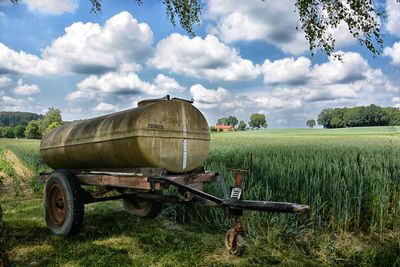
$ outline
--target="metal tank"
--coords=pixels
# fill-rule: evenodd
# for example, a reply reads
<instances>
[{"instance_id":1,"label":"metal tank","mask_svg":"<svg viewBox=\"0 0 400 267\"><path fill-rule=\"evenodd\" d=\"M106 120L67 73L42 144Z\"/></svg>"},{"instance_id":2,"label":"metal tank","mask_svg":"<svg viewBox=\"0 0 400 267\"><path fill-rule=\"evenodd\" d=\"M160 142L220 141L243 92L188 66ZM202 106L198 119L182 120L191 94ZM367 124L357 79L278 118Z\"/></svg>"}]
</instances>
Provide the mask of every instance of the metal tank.
<instances>
[{"instance_id":1,"label":"metal tank","mask_svg":"<svg viewBox=\"0 0 400 267\"><path fill-rule=\"evenodd\" d=\"M144 167L150 167L163 168L172 173L179 173L188 172L202 166L208 154L210 142L210 136L207 122L201 112L188 101L179 99L172 99L168 96L162 99L146 100L139 102L138 107L107 115L86 120L70 123L54 129L43 137L40 146L40 153L46 164L55 169L114 169Z\"/></svg>"}]
</instances>

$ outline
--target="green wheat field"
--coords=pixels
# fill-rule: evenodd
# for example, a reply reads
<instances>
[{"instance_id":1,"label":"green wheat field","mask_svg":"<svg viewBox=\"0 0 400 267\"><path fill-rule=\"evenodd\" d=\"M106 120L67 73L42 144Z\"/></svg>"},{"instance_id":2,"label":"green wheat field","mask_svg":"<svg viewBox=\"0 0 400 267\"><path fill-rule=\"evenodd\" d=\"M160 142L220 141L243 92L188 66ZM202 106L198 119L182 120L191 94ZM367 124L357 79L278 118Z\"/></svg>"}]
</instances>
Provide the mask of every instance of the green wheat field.
<instances>
[{"instance_id":1,"label":"green wheat field","mask_svg":"<svg viewBox=\"0 0 400 267\"><path fill-rule=\"evenodd\" d=\"M228 184L233 184L233 174L225 171L230 168L250 169L251 173L245 177L244 188L245 199L295 202L310 205L312 211L302 215L250 212L245 212L244 219L247 231L246 242L247 252L242 259L229 255L224 246L224 233L230 226L231 220L225 218L223 210L166 205L160 215L154 220L128 217L119 201L85 205L85 230L76 237L65 239L51 235L44 222L42 207L42 185L35 178L39 172L51 170L41 162L38 149L39 141L0 139L0 173L5 173L13 179L9 189L0 194L8 236L8 253L11 263L16 266L275 266L400 266L400 127L366 127L346 129L276 129L212 134L211 150L205 165L207 170L224 171ZM12 163L5 158L5 151L12 151L24 166L32 172L29 183L19 177ZM220 185L216 182L206 186L205 191L222 197Z\"/></svg>"}]
</instances>

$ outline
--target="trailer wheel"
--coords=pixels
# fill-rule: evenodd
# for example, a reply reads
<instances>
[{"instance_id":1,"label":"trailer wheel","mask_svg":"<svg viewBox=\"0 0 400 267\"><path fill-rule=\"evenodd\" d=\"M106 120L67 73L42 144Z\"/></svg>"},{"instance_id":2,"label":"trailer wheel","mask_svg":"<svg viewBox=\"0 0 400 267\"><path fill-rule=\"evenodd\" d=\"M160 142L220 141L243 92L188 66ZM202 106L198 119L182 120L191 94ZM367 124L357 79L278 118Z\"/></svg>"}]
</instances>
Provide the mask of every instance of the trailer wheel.
<instances>
[{"instance_id":1,"label":"trailer wheel","mask_svg":"<svg viewBox=\"0 0 400 267\"><path fill-rule=\"evenodd\" d=\"M160 213L162 208L162 204L148 200L140 200L132 198L125 198L127 199L123 199L123 204L126 211L129 215L147 218L154 218Z\"/></svg>"},{"instance_id":2,"label":"trailer wheel","mask_svg":"<svg viewBox=\"0 0 400 267\"><path fill-rule=\"evenodd\" d=\"M236 256L242 256L244 252L245 248L243 236L240 234L234 234L232 229L231 229L227 231L225 238L225 245L227 249L228 249L230 253Z\"/></svg>"},{"instance_id":3,"label":"trailer wheel","mask_svg":"<svg viewBox=\"0 0 400 267\"><path fill-rule=\"evenodd\" d=\"M58 170L51 174L45 186L44 199L44 216L48 227L54 234L62 236L72 236L78 233L82 227L84 214L84 205L82 189L74 174L66 170Z\"/></svg>"}]
</instances>

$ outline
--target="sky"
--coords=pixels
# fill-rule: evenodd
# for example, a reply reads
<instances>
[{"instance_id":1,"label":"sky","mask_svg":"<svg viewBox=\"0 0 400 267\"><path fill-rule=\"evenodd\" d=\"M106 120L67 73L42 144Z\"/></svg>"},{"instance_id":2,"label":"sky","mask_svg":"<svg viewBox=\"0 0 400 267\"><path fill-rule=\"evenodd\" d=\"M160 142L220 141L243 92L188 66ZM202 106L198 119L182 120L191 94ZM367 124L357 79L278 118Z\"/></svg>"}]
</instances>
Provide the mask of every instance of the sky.
<instances>
[{"instance_id":1,"label":"sky","mask_svg":"<svg viewBox=\"0 0 400 267\"><path fill-rule=\"evenodd\" d=\"M64 121L93 117L138 106L137 102L144 99L162 97L168 94L175 97L195 100L194 105L202 111L211 126L215 124L218 118L233 115L248 123L251 113L264 113L270 128L306 127L307 119L316 119L320 111L325 108L376 104L382 106L400 107L400 5L396 0L378 1L378 7L387 10L387 18L381 21L384 40L384 49L382 55L375 57L350 36L344 24L332 30L337 50L344 55L342 63L319 52L311 56L303 31L295 28L299 24L292 0L274 1L210 0L204 1L200 25L195 26L196 37L191 37L178 25L175 29L168 21L162 1L146 0L138 7L133 0L103 1L103 11L98 14L90 13L90 0L22 0L21 4L13 5L7 0L0 0L0 110L13 111L26 111L44 114L50 106L61 109Z\"/></svg>"}]
</instances>

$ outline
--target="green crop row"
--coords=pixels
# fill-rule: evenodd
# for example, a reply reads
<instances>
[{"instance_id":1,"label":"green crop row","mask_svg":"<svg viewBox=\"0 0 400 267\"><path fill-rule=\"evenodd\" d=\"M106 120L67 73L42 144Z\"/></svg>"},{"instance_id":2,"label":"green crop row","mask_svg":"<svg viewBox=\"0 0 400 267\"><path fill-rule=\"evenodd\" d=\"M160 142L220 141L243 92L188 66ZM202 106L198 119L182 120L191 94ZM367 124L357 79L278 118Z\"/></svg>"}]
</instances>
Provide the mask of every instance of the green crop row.
<instances>
[{"instance_id":1,"label":"green crop row","mask_svg":"<svg viewBox=\"0 0 400 267\"><path fill-rule=\"evenodd\" d=\"M2 176L5 174L7 176L13 177L15 173L15 171L12 165L9 161L6 160L4 152L6 151L0 147L0 185L5 177Z\"/></svg>"},{"instance_id":2,"label":"green crop row","mask_svg":"<svg viewBox=\"0 0 400 267\"><path fill-rule=\"evenodd\" d=\"M251 169L251 174L245 177L244 190L246 199L295 202L310 205L311 211L304 215L273 214L254 212L250 212L245 216L250 232L264 231L270 225L279 225L294 230L309 226L314 229L339 229L381 234L387 230L398 230L400 218L400 138L388 136L329 136L309 135L293 137L289 136L270 135L261 133L233 133L231 134L216 134L212 136L211 152L206 163L207 170L224 171L229 168ZM202 210L194 220L201 221L216 221L224 224L228 223L220 210ZM223 195L218 184L208 185L207 190L214 194ZM228 183L233 184L233 176L229 171L227 177Z\"/></svg>"}]
</instances>

